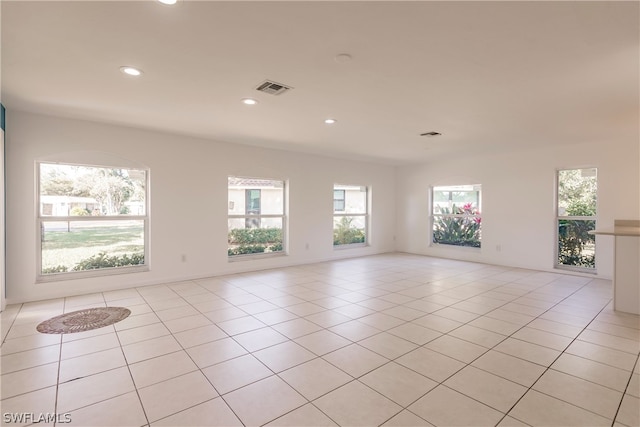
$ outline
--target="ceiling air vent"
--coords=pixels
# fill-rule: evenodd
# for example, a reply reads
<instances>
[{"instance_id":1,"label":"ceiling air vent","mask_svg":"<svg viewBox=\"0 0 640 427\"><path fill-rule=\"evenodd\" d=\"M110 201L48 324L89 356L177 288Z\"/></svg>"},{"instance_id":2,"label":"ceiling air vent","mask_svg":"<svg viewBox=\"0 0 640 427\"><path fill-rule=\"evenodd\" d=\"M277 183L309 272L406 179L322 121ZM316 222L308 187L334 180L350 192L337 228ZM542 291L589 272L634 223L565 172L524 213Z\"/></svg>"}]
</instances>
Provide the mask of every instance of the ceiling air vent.
<instances>
[{"instance_id":1,"label":"ceiling air vent","mask_svg":"<svg viewBox=\"0 0 640 427\"><path fill-rule=\"evenodd\" d=\"M422 136L432 137L439 136L441 135L441 133L433 131L429 132L426 132L419 135Z\"/></svg>"},{"instance_id":2,"label":"ceiling air vent","mask_svg":"<svg viewBox=\"0 0 640 427\"><path fill-rule=\"evenodd\" d=\"M267 80L260 84L256 89L257 90L266 93L274 95L279 95L293 88L282 84Z\"/></svg>"}]
</instances>

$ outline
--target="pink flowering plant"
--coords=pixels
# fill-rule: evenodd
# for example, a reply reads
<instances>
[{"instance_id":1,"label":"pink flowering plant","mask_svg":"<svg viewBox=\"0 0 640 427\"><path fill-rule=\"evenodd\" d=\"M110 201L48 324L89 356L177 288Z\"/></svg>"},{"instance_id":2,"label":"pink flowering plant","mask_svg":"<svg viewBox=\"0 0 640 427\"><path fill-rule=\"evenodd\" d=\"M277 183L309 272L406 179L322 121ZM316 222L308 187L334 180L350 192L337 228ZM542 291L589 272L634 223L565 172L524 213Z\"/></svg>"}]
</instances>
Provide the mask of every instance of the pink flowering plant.
<instances>
[{"instance_id":1,"label":"pink flowering plant","mask_svg":"<svg viewBox=\"0 0 640 427\"><path fill-rule=\"evenodd\" d=\"M435 206L433 230L433 243L461 246L476 247L481 247L480 236L481 238L481 220L480 213L476 207L471 203L466 203L460 207L453 204L451 208Z\"/></svg>"}]
</instances>

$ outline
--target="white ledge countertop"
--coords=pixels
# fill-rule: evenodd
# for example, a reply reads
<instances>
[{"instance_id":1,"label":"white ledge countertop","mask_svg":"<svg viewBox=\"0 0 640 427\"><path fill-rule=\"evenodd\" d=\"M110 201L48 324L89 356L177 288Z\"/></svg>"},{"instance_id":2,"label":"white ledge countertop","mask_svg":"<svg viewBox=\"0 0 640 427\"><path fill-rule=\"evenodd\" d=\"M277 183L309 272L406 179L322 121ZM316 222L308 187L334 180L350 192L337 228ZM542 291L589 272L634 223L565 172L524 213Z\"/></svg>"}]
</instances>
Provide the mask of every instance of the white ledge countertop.
<instances>
[{"instance_id":1,"label":"white ledge countertop","mask_svg":"<svg viewBox=\"0 0 640 427\"><path fill-rule=\"evenodd\" d=\"M640 220L615 220L613 227L598 229L588 232L589 234L598 235L628 236L635 236L640 237Z\"/></svg>"}]
</instances>

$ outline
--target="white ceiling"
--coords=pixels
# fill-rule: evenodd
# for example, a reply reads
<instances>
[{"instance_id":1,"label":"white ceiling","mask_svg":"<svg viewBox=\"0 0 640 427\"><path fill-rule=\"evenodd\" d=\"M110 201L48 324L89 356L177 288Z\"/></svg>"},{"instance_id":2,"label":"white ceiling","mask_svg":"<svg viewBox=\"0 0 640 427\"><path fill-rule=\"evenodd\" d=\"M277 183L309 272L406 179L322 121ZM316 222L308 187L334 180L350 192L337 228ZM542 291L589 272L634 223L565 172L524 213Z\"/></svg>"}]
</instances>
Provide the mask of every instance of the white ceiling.
<instances>
[{"instance_id":1,"label":"white ceiling","mask_svg":"<svg viewBox=\"0 0 640 427\"><path fill-rule=\"evenodd\" d=\"M464 155L515 148L638 138L640 54L638 2L306 2L180 1L172 7L153 1L6 1L2 2L2 102L8 108L132 126L231 142L394 164L428 161L453 154ZM254 88L266 78L295 87L279 97L256 92ZM118 68L129 64L145 70L142 78L125 77ZM245 97L255 97L260 103L250 108L239 101ZM351 54L351 62L339 63L333 59L339 53ZM433 138L419 137L420 132L437 131L444 135ZM330 127L322 122L329 116L339 121Z\"/></svg>"}]
</instances>

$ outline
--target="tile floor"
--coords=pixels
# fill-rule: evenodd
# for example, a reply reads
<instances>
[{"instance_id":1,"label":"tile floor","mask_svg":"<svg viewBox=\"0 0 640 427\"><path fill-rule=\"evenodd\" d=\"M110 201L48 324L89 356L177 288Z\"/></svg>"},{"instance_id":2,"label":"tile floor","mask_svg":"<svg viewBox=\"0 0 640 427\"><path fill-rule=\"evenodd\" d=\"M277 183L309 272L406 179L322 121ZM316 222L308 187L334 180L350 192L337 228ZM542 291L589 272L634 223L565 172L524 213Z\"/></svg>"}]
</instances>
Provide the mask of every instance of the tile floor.
<instances>
[{"instance_id":1,"label":"tile floor","mask_svg":"<svg viewBox=\"0 0 640 427\"><path fill-rule=\"evenodd\" d=\"M61 422L37 425L108 426L330 426L498 425L503 426L640 426L639 317L612 311L610 281L402 254L390 254L130 289L10 306L2 315L2 423L9 425L8 413L57 414ZM65 335L41 335L34 329L39 322L68 311L107 305L129 307L132 316L117 324L92 331Z\"/></svg>"}]
</instances>

